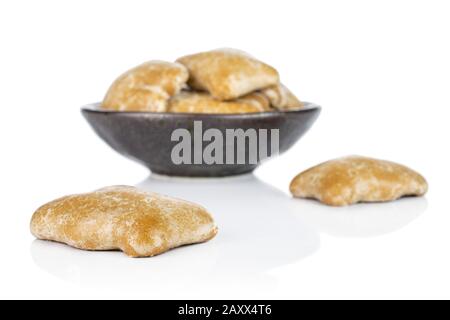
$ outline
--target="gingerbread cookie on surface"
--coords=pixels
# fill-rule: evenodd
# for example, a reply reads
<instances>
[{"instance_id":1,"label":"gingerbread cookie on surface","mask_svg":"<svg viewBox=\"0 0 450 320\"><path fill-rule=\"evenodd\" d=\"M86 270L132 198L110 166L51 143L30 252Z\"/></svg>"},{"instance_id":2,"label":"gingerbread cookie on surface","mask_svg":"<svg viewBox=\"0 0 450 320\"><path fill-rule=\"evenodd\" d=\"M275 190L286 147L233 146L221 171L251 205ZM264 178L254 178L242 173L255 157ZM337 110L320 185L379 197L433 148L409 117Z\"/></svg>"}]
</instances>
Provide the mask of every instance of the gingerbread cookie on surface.
<instances>
[{"instance_id":1,"label":"gingerbread cookie on surface","mask_svg":"<svg viewBox=\"0 0 450 320\"><path fill-rule=\"evenodd\" d=\"M189 84L193 89L207 91L215 98L219 100L232 100L258 90L277 84L279 80L278 72L272 67L254 58L243 52L232 49L220 49L211 51L200 53L180 58L176 61L186 66L190 73Z\"/></svg>"},{"instance_id":2,"label":"gingerbread cookie on surface","mask_svg":"<svg viewBox=\"0 0 450 320\"><path fill-rule=\"evenodd\" d=\"M36 238L64 243L77 248L87 250L120 250L132 257L148 257L157 255L180 246L208 241L217 234L217 228L211 216L203 207L189 202L139 190L133 187L123 186L113 186L89 193L69 196L58 199L43 206L34 213L31 222L31 232Z\"/></svg>"},{"instance_id":3,"label":"gingerbread cookie on surface","mask_svg":"<svg viewBox=\"0 0 450 320\"><path fill-rule=\"evenodd\" d=\"M269 106L269 102L264 96L257 94L250 94L239 99L227 101L221 101L214 98L207 93L195 92L187 92L187 91L179 94L170 100L169 105L169 112L178 113L197 113L220 114L231 114L254 113L266 111Z\"/></svg>"},{"instance_id":4,"label":"gingerbread cookie on surface","mask_svg":"<svg viewBox=\"0 0 450 320\"><path fill-rule=\"evenodd\" d=\"M422 196L427 192L428 188L426 180L418 173L402 165L391 162L364 157L356 156L352 156L333 160L323 163L308 170L300 174L294 178L290 185L290 190L294 197L305 198L314 198L328 205L335 206L344 206L361 202L382 202L395 200L405 196Z\"/></svg>"},{"instance_id":5,"label":"gingerbread cookie on surface","mask_svg":"<svg viewBox=\"0 0 450 320\"><path fill-rule=\"evenodd\" d=\"M101 106L104 109L116 111L138 111L161 112L167 111L167 105L169 98L175 95L185 86L189 76L187 69L182 64L160 61L149 61L128 71L115 80L108 91Z\"/></svg>"}]
</instances>

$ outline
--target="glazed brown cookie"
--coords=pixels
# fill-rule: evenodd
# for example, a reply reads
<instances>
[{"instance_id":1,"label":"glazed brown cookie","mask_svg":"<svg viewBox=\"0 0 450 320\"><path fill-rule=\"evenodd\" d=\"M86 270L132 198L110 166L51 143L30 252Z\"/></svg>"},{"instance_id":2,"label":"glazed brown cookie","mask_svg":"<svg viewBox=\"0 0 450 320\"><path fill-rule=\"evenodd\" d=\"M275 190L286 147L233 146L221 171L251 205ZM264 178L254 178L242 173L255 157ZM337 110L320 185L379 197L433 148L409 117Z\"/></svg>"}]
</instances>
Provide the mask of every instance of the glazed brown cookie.
<instances>
[{"instance_id":1,"label":"glazed brown cookie","mask_svg":"<svg viewBox=\"0 0 450 320\"><path fill-rule=\"evenodd\" d=\"M190 73L189 84L193 89L207 91L215 98L219 100L232 100L261 89L278 84L279 80L278 72L272 67L240 51L231 49L220 49L187 56L181 58L176 61L186 66Z\"/></svg>"},{"instance_id":2,"label":"glazed brown cookie","mask_svg":"<svg viewBox=\"0 0 450 320\"><path fill-rule=\"evenodd\" d=\"M160 61L150 61L132 69L123 74L112 84L107 93L102 104L103 109L118 111L138 111L161 112L167 111L167 105L169 98L175 95L185 86L189 76L186 68L182 64Z\"/></svg>"},{"instance_id":3,"label":"glazed brown cookie","mask_svg":"<svg viewBox=\"0 0 450 320\"><path fill-rule=\"evenodd\" d=\"M360 202L380 202L396 200L404 196L422 196L427 192L428 186L426 180L418 173L402 165L391 162L363 157L356 156L352 156L329 161L314 167L296 176L291 183L290 188L291 193L296 197L303 198L314 198L328 205L335 206L343 206L353 204Z\"/></svg>"},{"instance_id":4,"label":"glazed brown cookie","mask_svg":"<svg viewBox=\"0 0 450 320\"><path fill-rule=\"evenodd\" d=\"M255 93L247 95L239 99L227 101L221 101L214 98L207 93L193 92L183 92L170 100L169 105L169 112L178 113L198 113L221 114L232 114L253 113L266 111L270 108L268 100L263 95Z\"/></svg>"},{"instance_id":5,"label":"glazed brown cookie","mask_svg":"<svg viewBox=\"0 0 450 320\"><path fill-rule=\"evenodd\" d=\"M282 110L291 110L300 109L304 107L304 105L287 87L282 84L277 84L277 85L269 87L261 91L265 96L267 96L270 101L271 106L277 109Z\"/></svg>"},{"instance_id":6,"label":"glazed brown cookie","mask_svg":"<svg viewBox=\"0 0 450 320\"><path fill-rule=\"evenodd\" d=\"M123 186L114 186L101 189L94 192L64 197L44 205L35 212L31 221L31 232L36 238L64 243L77 248L87 250L120 250L132 257L145 257L154 256L180 246L208 241L217 234L217 228L210 214L202 207L188 202L152 193L141 191L133 187Z\"/></svg>"}]
</instances>

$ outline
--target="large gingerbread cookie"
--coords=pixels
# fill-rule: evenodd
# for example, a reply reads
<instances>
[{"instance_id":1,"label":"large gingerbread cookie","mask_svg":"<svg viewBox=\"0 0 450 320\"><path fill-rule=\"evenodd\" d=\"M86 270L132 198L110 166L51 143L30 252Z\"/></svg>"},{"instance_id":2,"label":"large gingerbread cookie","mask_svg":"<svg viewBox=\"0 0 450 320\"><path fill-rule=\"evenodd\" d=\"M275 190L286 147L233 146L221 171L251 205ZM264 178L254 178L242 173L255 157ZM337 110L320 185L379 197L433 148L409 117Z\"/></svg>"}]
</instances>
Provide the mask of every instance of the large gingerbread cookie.
<instances>
[{"instance_id":1,"label":"large gingerbread cookie","mask_svg":"<svg viewBox=\"0 0 450 320\"><path fill-rule=\"evenodd\" d=\"M217 228L211 216L203 207L189 202L139 190L133 187L123 186L115 186L101 189L94 192L64 197L44 205L35 212L31 221L31 233L39 239L49 240L64 243L77 248L87 250L120 250L132 257L143 257L154 256L180 246L203 242L213 238L217 232Z\"/></svg>"}]
</instances>

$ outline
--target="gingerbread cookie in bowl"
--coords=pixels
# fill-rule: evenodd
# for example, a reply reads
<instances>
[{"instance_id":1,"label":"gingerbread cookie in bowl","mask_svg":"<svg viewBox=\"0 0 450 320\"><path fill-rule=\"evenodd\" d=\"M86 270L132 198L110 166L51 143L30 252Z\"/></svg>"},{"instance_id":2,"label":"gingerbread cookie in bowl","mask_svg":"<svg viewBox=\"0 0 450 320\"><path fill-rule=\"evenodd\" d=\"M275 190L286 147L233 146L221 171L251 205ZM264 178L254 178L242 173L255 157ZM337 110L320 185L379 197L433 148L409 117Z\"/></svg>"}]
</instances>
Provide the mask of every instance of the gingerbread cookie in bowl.
<instances>
[{"instance_id":1,"label":"gingerbread cookie in bowl","mask_svg":"<svg viewBox=\"0 0 450 320\"><path fill-rule=\"evenodd\" d=\"M241 51L233 49L218 49L212 51L204 52L186 56L178 59L177 61L185 66L189 71L190 75L189 82L189 86L196 90L207 91L215 98L219 100L230 100L238 98L255 91L279 84L279 75L276 69L260 61Z\"/></svg>"},{"instance_id":2,"label":"gingerbread cookie in bowl","mask_svg":"<svg viewBox=\"0 0 450 320\"><path fill-rule=\"evenodd\" d=\"M149 61L134 68L126 72L114 81L107 93L101 105L102 109L114 111L134 111L163 112L167 111L168 104L168 100L180 91L185 86L189 76L187 69L182 64L160 61Z\"/></svg>"},{"instance_id":3,"label":"gingerbread cookie in bowl","mask_svg":"<svg viewBox=\"0 0 450 320\"><path fill-rule=\"evenodd\" d=\"M256 113L270 110L270 104L268 99L263 95L259 93L252 93L238 99L227 101L221 101L214 98L209 93L199 92L186 92L181 93L170 100L169 105L169 112L178 113L195 113L218 114L231 114Z\"/></svg>"},{"instance_id":4,"label":"gingerbread cookie in bowl","mask_svg":"<svg viewBox=\"0 0 450 320\"><path fill-rule=\"evenodd\" d=\"M418 173L407 167L393 162L357 156L350 156L329 161L318 165L301 173L293 179L290 185L290 190L294 197L303 198L314 198L325 204L333 206L344 206L362 202L383 202L395 200L405 196L424 196L428 189L428 185L425 179Z\"/></svg>"},{"instance_id":5,"label":"gingerbread cookie in bowl","mask_svg":"<svg viewBox=\"0 0 450 320\"><path fill-rule=\"evenodd\" d=\"M300 109L304 108L304 104L283 84L279 84L272 86L265 89L261 90L261 93L266 96L269 100L272 107L279 110L293 110Z\"/></svg>"}]
</instances>

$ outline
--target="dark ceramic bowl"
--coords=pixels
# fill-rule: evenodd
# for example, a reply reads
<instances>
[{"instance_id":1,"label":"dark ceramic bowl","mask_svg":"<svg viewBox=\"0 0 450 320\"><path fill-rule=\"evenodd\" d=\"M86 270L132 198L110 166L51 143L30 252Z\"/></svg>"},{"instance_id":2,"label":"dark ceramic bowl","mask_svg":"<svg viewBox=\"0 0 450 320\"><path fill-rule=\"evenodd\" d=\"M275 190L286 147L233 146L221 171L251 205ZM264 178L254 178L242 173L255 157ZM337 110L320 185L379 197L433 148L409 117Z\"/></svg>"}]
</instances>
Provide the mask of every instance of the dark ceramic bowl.
<instances>
[{"instance_id":1,"label":"dark ceramic bowl","mask_svg":"<svg viewBox=\"0 0 450 320\"><path fill-rule=\"evenodd\" d=\"M239 114L191 114L169 113L133 112L120 112L100 110L98 104L89 105L82 108L82 113L94 130L108 145L121 154L143 164L155 173L173 176L208 177L215 177L236 175L251 172L259 165L262 159L258 151L257 161L249 161L255 150L250 147L250 139L246 139L245 149L235 141L234 148L235 160L239 151L245 152L245 164L207 164L202 160L200 164L194 164L194 156L202 152L210 142L201 142L194 147L194 141L191 141L192 164L175 164L172 155L175 146L179 145L179 141L172 141L172 134L177 129L185 129L195 137L194 122L201 121L203 133L209 129L218 129L223 135L223 140L226 141L226 129L256 129L258 134L258 144L262 139L259 135L260 129L267 129L270 138L271 129L278 129L279 139L278 148L280 153L284 152L293 146L314 123L320 112L320 107L311 103L307 103L304 109L292 111ZM271 145L271 137L268 141L268 155L270 155ZM223 148L224 155L228 150L226 144ZM225 154L223 160L227 162Z\"/></svg>"}]
</instances>

